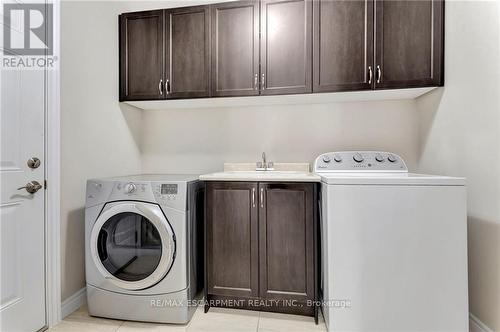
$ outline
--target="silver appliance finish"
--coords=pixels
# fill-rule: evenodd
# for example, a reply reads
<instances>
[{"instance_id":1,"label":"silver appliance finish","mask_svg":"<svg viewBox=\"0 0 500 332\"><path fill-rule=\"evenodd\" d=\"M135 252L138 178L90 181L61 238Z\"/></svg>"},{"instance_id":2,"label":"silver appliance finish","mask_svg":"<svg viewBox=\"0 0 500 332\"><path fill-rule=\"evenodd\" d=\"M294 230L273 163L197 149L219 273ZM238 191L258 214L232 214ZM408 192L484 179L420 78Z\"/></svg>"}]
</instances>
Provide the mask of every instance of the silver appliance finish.
<instances>
[{"instance_id":1,"label":"silver appliance finish","mask_svg":"<svg viewBox=\"0 0 500 332\"><path fill-rule=\"evenodd\" d=\"M87 185L85 218L86 272L88 308L90 315L117 319L184 324L188 322L196 309L196 301L202 292L203 258L201 253L203 222L203 184L196 175L140 175L134 176L88 180ZM143 241L144 234L154 234L161 239L161 252L158 264L149 266L154 271L143 278L138 264L140 280L125 280L103 265L106 258L101 257L98 248L98 237L104 232L108 236L103 226L121 213L128 214L149 221L148 225L158 231L143 231L142 226L132 240L117 231L113 235L113 239L107 240L106 247L118 238L126 244L131 241ZM134 257L140 256L150 258L147 246L136 249L117 245L115 250L139 251ZM129 262L123 263L125 269L135 263L133 259ZM132 234L135 225L124 229Z\"/></svg>"}]
</instances>

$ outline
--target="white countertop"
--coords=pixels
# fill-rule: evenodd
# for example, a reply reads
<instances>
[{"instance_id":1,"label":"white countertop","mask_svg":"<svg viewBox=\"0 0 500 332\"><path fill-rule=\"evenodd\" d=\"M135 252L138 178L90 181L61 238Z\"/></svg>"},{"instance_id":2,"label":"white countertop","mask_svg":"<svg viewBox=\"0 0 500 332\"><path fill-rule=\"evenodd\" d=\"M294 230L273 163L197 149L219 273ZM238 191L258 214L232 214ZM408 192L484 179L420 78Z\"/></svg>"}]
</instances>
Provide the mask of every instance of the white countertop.
<instances>
[{"instance_id":1,"label":"white countertop","mask_svg":"<svg viewBox=\"0 0 500 332\"><path fill-rule=\"evenodd\" d=\"M291 171L228 171L224 172L219 172L202 175L198 179L205 181L254 181L295 182L321 182L321 177L315 174L309 172Z\"/></svg>"},{"instance_id":2,"label":"white countertop","mask_svg":"<svg viewBox=\"0 0 500 332\"><path fill-rule=\"evenodd\" d=\"M224 163L224 171L202 175L198 178L203 181L247 181L256 182L260 181L273 182L321 182L321 177L315 174L310 172L310 165L307 163L273 163L273 170L255 171L256 163Z\"/></svg>"}]
</instances>

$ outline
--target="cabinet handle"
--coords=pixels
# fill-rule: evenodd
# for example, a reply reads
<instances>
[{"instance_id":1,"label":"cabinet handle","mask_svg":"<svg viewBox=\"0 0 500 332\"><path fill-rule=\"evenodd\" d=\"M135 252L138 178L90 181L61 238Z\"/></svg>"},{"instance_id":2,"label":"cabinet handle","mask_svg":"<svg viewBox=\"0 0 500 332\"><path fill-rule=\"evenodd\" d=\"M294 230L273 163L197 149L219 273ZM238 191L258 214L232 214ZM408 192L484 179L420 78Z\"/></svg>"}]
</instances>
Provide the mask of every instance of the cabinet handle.
<instances>
[{"instance_id":1,"label":"cabinet handle","mask_svg":"<svg viewBox=\"0 0 500 332\"><path fill-rule=\"evenodd\" d=\"M376 67L377 73L376 71L377 76L376 83L380 83L382 79L382 71L380 65L377 65L377 69Z\"/></svg>"},{"instance_id":2,"label":"cabinet handle","mask_svg":"<svg viewBox=\"0 0 500 332\"><path fill-rule=\"evenodd\" d=\"M255 74L254 77L254 90L258 90L258 74Z\"/></svg>"},{"instance_id":3,"label":"cabinet handle","mask_svg":"<svg viewBox=\"0 0 500 332\"><path fill-rule=\"evenodd\" d=\"M163 81L161 78L158 85L158 88L160 96L164 95L163 94Z\"/></svg>"},{"instance_id":4,"label":"cabinet handle","mask_svg":"<svg viewBox=\"0 0 500 332\"><path fill-rule=\"evenodd\" d=\"M265 90L265 75L263 72L261 82L261 89L264 90Z\"/></svg>"},{"instance_id":5,"label":"cabinet handle","mask_svg":"<svg viewBox=\"0 0 500 332\"><path fill-rule=\"evenodd\" d=\"M170 93L170 81L168 78L166 81L166 94L169 95Z\"/></svg>"},{"instance_id":6,"label":"cabinet handle","mask_svg":"<svg viewBox=\"0 0 500 332\"><path fill-rule=\"evenodd\" d=\"M261 201L260 207L263 208L264 208L264 192L262 187L260 190L260 203Z\"/></svg>"},{"instance_id":7,"label":"cabinet handle","mask_svg":"<svg viewBox=\"0 0 500 332\"><path fill-rule=\"evenodd\" d=\"M252 206L255 208L256 207L255 202L255 188L252 188Z\"/></svg>"},{"instance_id":8,"label":"cabinet handle","mask_svg":"<svg viewBox=\"0 0 500 332\"><path fill-rule=\"evenodd\" d=\"M372 79L373 75L372 68L371 66L368 66L368 84L371 84L372 83Z\"/></svg>"}]
</instances>

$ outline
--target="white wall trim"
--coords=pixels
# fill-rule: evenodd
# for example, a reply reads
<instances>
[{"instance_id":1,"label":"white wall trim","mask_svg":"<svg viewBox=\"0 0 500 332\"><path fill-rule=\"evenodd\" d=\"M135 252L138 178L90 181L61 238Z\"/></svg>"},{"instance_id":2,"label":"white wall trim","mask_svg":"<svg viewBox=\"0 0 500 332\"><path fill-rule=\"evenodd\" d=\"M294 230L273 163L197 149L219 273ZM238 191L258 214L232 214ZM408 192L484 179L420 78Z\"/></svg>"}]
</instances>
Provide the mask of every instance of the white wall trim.
<instances>
[{"instance_id":1,"label":"white wall trim","mask_svg":"<svg viewBox=\"0 0 500 332\"><path fill-rule=\"evenodd\" d=\"M468 332L495 332L491 329L478 318L474 315L471 313L469 313L470 331Z\"/></svg>"},{"instance_id":2,"label":"white wall trim","mask_svg":"<svg viewBox=\"0 0 500 332\"><path fill-rule=\"evenodd\" d=\"M62 304L61 308L62 318L63 319L72 313L77 310L83 305L86 303L86 287L83 287L64 301Z\"/></svg>"},{"instance_id":3,"label":"white wall trim","mask_svg":"<svg viewBox=\"0 0 500 332\"><path fill-rule=\"evenodd\" d=\"M45 124L45 168L46 172L45 177L47 184L45 205L45 239L46 265L46 323L49 328L60 322L61 318L61 267L60 244L61 240L60 229L60 71L59 67L60 59L60 0L53 0L53 28L54 56L58 57L54 68L50 70L46 70L45 80L46 92L45 90L46 101Z\"/></svg>"}]
</instances>

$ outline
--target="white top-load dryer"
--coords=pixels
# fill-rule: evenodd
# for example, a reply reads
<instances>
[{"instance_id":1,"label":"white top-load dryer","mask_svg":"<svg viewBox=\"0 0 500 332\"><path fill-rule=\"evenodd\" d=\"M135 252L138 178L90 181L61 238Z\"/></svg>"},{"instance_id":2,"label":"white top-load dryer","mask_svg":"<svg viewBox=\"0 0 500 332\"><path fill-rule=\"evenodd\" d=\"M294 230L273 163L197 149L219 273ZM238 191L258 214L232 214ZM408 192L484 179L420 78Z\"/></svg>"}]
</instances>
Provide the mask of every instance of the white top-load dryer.
<instances>
[{"instance_id":1,"label":"white top-load dryer","mask_svg":"<svg viewBox=\"0 0 500 332\"><path fill-rule=\"evenodd\" d=\"M322 276L323 312L329 331L468 331L466 190L465 179L408 173L405 163L401 157L392 153L363 151L327 153L320 155L315 162L315 172L322 177Z\"/></svg>"},{"instance_id":2,"label":"white top-load dryer","mask_svg":"<svg viewBox=\"0 0 500 332\"><path fill-rule=\"evenodd\" d=\"M86 245L86 274L88 310L91 315L118 319L168 323L188 323L197 306L196 300L203 287L203 214L204 188L197 175L140 175L133 176L88 180L87 185L87 194L85 215L86 223L85 237Z\"/></svg>"}]
</instances>

